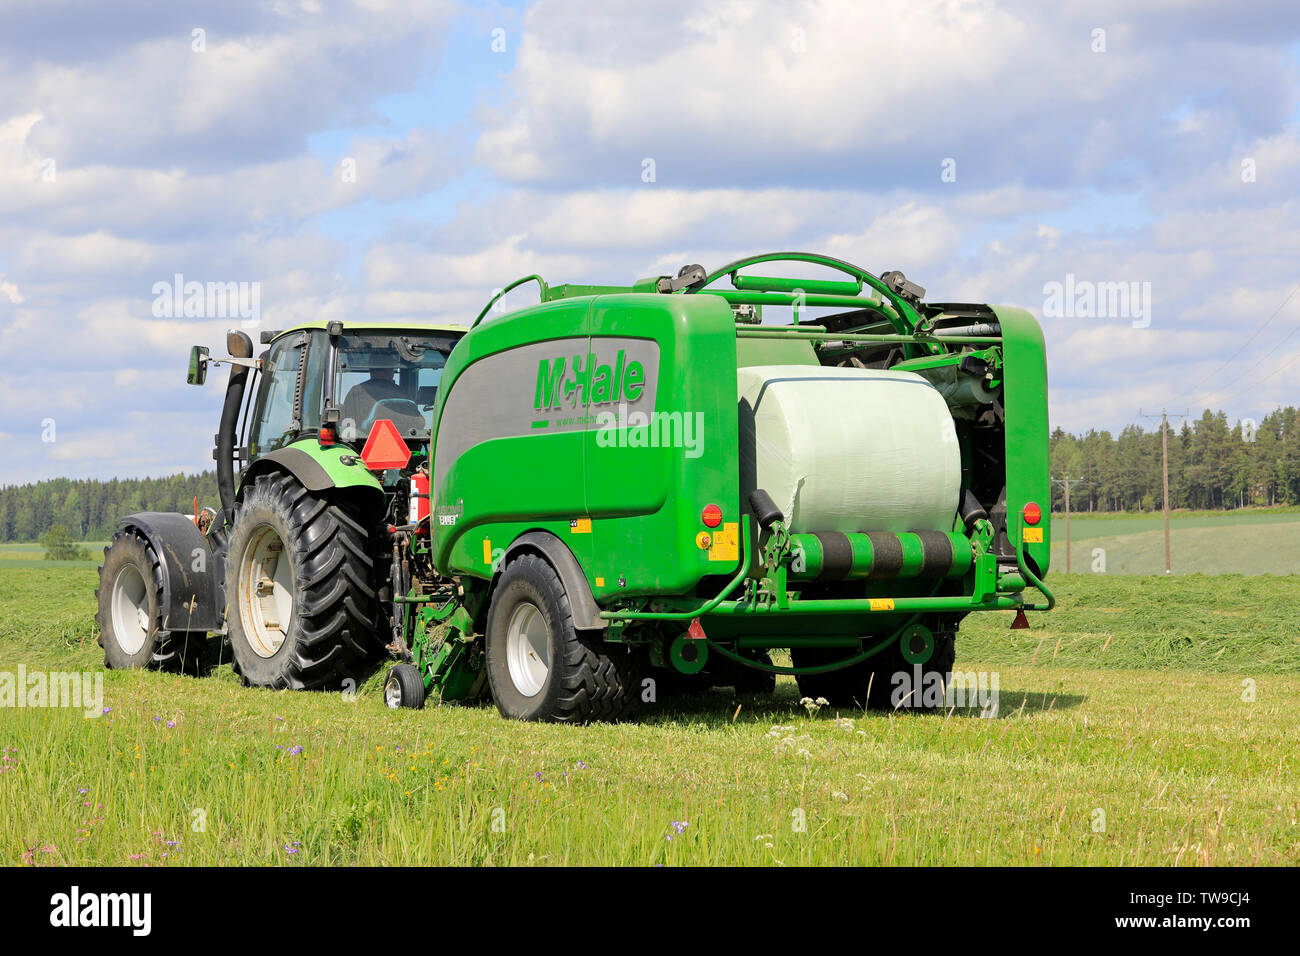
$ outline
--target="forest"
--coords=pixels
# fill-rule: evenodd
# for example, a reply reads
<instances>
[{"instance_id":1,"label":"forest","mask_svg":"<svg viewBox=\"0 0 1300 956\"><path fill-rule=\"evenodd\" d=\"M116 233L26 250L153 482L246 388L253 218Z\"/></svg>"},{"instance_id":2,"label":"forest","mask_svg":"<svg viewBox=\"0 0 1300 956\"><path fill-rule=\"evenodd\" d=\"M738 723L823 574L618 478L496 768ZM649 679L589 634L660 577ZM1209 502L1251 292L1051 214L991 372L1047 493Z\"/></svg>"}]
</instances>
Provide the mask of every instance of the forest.
<instances>
[{"instance_id":1,"label":"forest","mask_svg":"<svg viewBox=\"0 0 1300 956\"><path fill-rule=\"evenodd\" d=\"M1257 422L1242 420L1230 425L1224 413L1207 411L1182 421L1170 419L1168 440L1170 507L1177 509L1208 510L1300 504L1300 430L1297 409L1289 406L1275 410ZM1103 430L1073 436L1057 428L1050 438L1052 478L1085 479L1071 485L1071 511L1075 512L1159 510L1162 505L1161 438L1158 420L1153 429L1130 424L1117 435ZM1053 488L1053 511L1064 511L1063 489L1058 481Z\"/></svg>"}]
</instances>

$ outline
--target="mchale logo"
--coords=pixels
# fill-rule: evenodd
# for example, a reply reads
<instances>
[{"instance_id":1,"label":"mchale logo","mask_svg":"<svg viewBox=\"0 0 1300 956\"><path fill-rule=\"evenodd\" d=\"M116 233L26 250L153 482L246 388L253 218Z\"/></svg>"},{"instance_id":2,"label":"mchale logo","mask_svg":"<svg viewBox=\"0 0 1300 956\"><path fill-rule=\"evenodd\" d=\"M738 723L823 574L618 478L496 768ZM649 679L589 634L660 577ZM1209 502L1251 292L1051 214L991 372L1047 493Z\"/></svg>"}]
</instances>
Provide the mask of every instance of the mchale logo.
<instances>
[{"instance_id":1,"label":"mchale logo","mask_svg":"<svg viewBox=\"0 0 1300 956\"><path fill-rule=\"evenodd\" d=\"M539 411L555 409L564 406L572 408L586 404L588 397L591 405L607 404L620 401L635 402L641 395L646 383L643 364L637 360L627 361L625 351L620 349L613 364L598 364L596 353L590 352L585 356L575 355L566 375L566 359L540 360L535 395L535 409Z\"/></svg>"},{"instance_id":2,"label":"mchale logo","mask_svg":"<svg viewBox=\"0 0 1300 956\"><path fill-rule=\"evenodd\" d=\"M51 896L50 926L61 928L93 927L97 928L118 927L130 927L136 937L149 936L151 929L151 893L95 893L81 894L78 886L73 885L69 893L59 893Z\"/></svg>"}]
</instances>

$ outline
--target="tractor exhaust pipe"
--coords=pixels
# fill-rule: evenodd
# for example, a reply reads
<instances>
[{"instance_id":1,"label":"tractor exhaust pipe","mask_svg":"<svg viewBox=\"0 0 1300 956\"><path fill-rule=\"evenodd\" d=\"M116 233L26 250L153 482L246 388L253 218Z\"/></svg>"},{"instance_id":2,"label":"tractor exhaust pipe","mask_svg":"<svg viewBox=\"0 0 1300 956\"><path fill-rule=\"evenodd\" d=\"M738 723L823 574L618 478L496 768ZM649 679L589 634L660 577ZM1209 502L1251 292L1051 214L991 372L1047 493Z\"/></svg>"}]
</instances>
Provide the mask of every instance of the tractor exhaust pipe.
<instances>
[{"instance_id":1,"label":"tractor exhaust pipe","mask_svg":"<svg viewBox=\"0 0 1300 956\"><path fill-rule=\"evenodd\" d=\"M234 459L236 452L235 444L237 427L250 369L246 366L236 364L231 366L214 453L218 489L227 526L233 523L235 506ZM251 359L253 354L253 342L247 334L238 330L230 330L227 334L227 350L232 358Z\"/></svg>"}]
</instances>

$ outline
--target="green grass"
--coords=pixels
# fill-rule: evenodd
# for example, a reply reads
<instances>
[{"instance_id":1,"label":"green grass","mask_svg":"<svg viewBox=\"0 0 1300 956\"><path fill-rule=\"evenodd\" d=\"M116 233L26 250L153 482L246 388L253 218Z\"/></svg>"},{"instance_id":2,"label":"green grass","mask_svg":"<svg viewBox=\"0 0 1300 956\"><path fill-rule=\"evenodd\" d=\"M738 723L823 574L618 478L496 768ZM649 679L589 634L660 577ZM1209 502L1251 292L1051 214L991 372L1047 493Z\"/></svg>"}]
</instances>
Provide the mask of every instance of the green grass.
<instances>
[{"instance_id":1,"label":"green grass","mask_svg":"<svg viewBox=\"0 0 1300 956\"><path fill-rule=\"evenodd\" d=\"M980 864L1300 864L1300 794L1295 742L1300 731L1300 654L1295 639L1300 578L1092 578L1055 578L1062 606L1026 631L1008 631L1006 614L970 619L959 640L959 666L998 672L1001 704L997 720L965 715L807 714L787 678L771 701L711 692L685 706L663 707L635 724L578 728L504 723L489 704L393 713L381 707L377 673L351 702L333 694L274 693L242 688L226 666L204 680L147 672L108 672L104 680L104 714L92 720L71 709L0 709L0 862L93 865L278 864ZM101 659L92 634L94 570L0 567L0 668L97 669ZM1242 699L1246 679L1254 681L1254 701Z\"/></svg>"}]
</instances>

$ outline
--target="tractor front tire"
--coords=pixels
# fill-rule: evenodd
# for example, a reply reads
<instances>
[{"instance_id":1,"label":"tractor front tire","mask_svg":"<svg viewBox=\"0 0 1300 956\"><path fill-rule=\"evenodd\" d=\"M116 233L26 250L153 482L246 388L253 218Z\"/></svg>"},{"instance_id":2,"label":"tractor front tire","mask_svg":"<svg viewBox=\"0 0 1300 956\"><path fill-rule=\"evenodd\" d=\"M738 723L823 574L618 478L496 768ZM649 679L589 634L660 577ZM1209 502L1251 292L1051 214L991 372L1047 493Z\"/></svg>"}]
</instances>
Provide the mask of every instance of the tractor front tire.
<instances>
[{"instance_id":1,"label":"tractor front tire","mask_svg":"<svg viewBox=\"0 0 1300 956\"><path fill-rule=\"evenodd\" d=\"M525 553L511 561L500 575L489 609L486 630L486 670L493 697L502 716L512 719L565 723L617 720L630 714L639 700L641 670L635 653L625 646L605 643L600 634L580 633L574 628L569 598L555 570L542 557Z\"/></svg>"},{"instance_id":2,"label":"tractor front tire","mask_svg":"<svg viewBox=\"0 0 1300 956\"><path fill-rule=\"evenodd\" d=\"M245 490L231 530L226 570L227 617L234 668L247 685L277 689L322 689L341 686L344 679L359 681L379 650L374 565L366 524L353 506L329 491L319 496L307 490L292 476L276 472L258 476Z\"/></svg>"},{"instance_id":3,"label":"tractor front tire","mask_svg":"<svg viewBox=\"0 0 1300 956\"><path fill-rule=\"evenodd\" d=\"M206 643L206 633L163 630L163 572L159 557L147 540L133 531L118 531L104 553L104 563L99 567L100 585L95 593L99 603L96 618L100 631L98 640L105 653L105 666L110 669L150 668L168 670L194 669Z\"/></svg>"}]
</instances>

